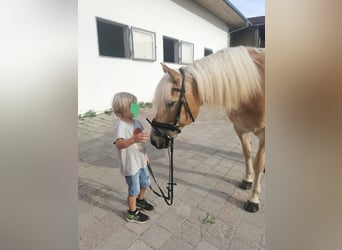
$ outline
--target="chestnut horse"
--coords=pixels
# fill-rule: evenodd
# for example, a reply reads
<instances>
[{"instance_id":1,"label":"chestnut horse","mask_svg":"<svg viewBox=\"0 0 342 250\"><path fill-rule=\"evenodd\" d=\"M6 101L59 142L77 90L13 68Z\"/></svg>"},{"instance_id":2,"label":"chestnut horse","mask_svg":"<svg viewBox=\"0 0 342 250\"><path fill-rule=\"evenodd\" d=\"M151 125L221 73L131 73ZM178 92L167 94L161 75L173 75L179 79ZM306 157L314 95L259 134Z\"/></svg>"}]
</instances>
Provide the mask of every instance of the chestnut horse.
<instances>
[{"instance_id":1,"label":"chestnut horse","mask_svg":"<svg viewBox=\"0 0 342 250\"><path fill-rule=\"evenodd\" d=\"M194 122L199 113L200 105L205 104L213 106L223 106L241 142L246 168L245 175L239 187L246 190L252 188L250 198L245 204L245 209L250 212L258 211L260 202L259 197L261 191L260 182L264 168L265 158L265 51L261 49L240 46L240 47L227 48L200 59L189 65L178 70L172 69L162 63L162 67L165 74L160 81L156 89L153 103L157 113L152 121L153 126L150 137L151 143L158 148L164 148L168 147L167 139L176 136L184 126ZM251 132L258 138L258 149L254 161L252 160L251 147ZM159 132L163 131L164 135Z\"/></svg>"}]
</instances>

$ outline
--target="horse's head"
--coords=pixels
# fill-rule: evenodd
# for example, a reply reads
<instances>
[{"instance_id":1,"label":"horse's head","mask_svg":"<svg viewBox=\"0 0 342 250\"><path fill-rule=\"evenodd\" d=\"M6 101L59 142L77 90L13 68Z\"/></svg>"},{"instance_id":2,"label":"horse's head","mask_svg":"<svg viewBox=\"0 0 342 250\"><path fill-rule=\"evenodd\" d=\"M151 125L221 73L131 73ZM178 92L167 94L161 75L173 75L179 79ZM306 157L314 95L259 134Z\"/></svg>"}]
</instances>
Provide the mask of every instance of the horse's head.
<instances>
[{"instance_id":1,"label":"horse's head","mask_svg":"<svg viewBox=\"0 0 342 250\"><path fill-rule=\"evenodd\" d=\"M152 130L150 136L151 143L158 148L168 148L169 139L176 136L184 126L193 122L198 115L200 105L197 86L195 80L181 68L179 71L171 69L164 64L161 65L165 74L160 81L155 92L155 96L153 104L156 110L156 115L152 122Z\"/></svg>"}]
</instances>

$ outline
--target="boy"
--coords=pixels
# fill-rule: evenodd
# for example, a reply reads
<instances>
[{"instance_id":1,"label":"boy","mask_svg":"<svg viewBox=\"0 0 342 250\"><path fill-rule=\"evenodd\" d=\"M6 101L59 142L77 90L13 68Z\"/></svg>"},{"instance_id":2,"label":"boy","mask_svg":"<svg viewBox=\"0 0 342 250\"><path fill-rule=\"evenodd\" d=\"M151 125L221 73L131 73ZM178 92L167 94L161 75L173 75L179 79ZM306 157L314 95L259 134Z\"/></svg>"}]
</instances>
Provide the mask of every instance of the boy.
<instances>
[{"instance_id":1,"label":"boy","mask_svg":"<svg viewBox=\"0 0 342 250\"><path fill-rule=\"evenodd\" d=\"M115 114L120 120L117 125L114 136L114 144L117 146L120 163L120 172L125 178L128 188L128 213L125 219L130 222L145 223L149 220L149 216L141 212L139 209L150 211L154 209L153 205L149 204L144 198L146 189L150 184L149 173L147 167L148 155L147 157L145 142L149 137L148 133L144 132L142 124L136 119L139 107L137 103L137 98L132 94L125 92L120 92L113 97L112 107Z\"/></svg>"}]
</instances>

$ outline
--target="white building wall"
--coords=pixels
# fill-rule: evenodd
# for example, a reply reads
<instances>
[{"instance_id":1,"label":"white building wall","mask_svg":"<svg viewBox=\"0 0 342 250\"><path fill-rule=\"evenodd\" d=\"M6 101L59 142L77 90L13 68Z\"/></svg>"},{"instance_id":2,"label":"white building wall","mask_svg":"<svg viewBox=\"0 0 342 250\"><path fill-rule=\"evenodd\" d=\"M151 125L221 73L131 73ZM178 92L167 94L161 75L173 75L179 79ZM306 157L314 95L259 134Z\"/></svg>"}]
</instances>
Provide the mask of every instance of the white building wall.
<instances>
[{"instance_id":1,"label":"white building wall","mask_svg":"<svg viewBox=\"0 0 342 250\"><path fill-rule=\"evenodd\" d=\"M163 35L194 44L194 60L204 57L204 47L211 49L215 52L228 46L228 29L225 23L195 3L189 0L179 1L173 0L81 0L78 6L79 38L78 61L78 113L82 114L91 109L100 112L110 108L112 99L115 93L123 90L137 95L138 101L151 102L154 94L154 90L163 74L160 64L163 60ZM146 61L137 61L125 58L99 56L96 21L96 17L131 26L151 31L156 33L156 61L152 62ZM167 63L170 67L177 68L183 65Z\"/></svg>"}]
</instances>

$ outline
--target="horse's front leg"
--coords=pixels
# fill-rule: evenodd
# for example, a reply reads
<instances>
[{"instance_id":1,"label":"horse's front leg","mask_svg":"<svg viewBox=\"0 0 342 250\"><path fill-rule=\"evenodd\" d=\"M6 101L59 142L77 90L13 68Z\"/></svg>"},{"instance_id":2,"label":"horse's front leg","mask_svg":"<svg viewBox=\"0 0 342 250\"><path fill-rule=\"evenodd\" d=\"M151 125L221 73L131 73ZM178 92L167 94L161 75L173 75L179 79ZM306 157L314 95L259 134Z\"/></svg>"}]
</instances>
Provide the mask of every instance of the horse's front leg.
<instances>
[{"instance_id":1,"label":"horse's front leg","mask_svg":"<svg viewBox=\"0 0 342 250\"><path fill-rule=\"evenodd\" d=\"M265 130L260 131L257 135L259 139L259 145L257 153L254 162L253 166L254 172L254 184L252 189L251 198L246 202L244 207L247 211L252 212L257 212L259 209L259 205L260 201L259 198L261 191L261 179L265 164Z\"/></svg>"},{"instance_id":2,"label":"horse's front leg","mask_svg":"<svg viewBox=\"0 0 342 250\"><path fill-rule=\"evenodd\" d=\"M251 189L253 182L254 174L252 157L251 144L251 138L249 133L242 133L239 129L235 127L235 129L238 135L242 145L242 148L245 160L245 175L242 181L239 186L242 190L247 190Z\"/></svg>"}]
</instances>

